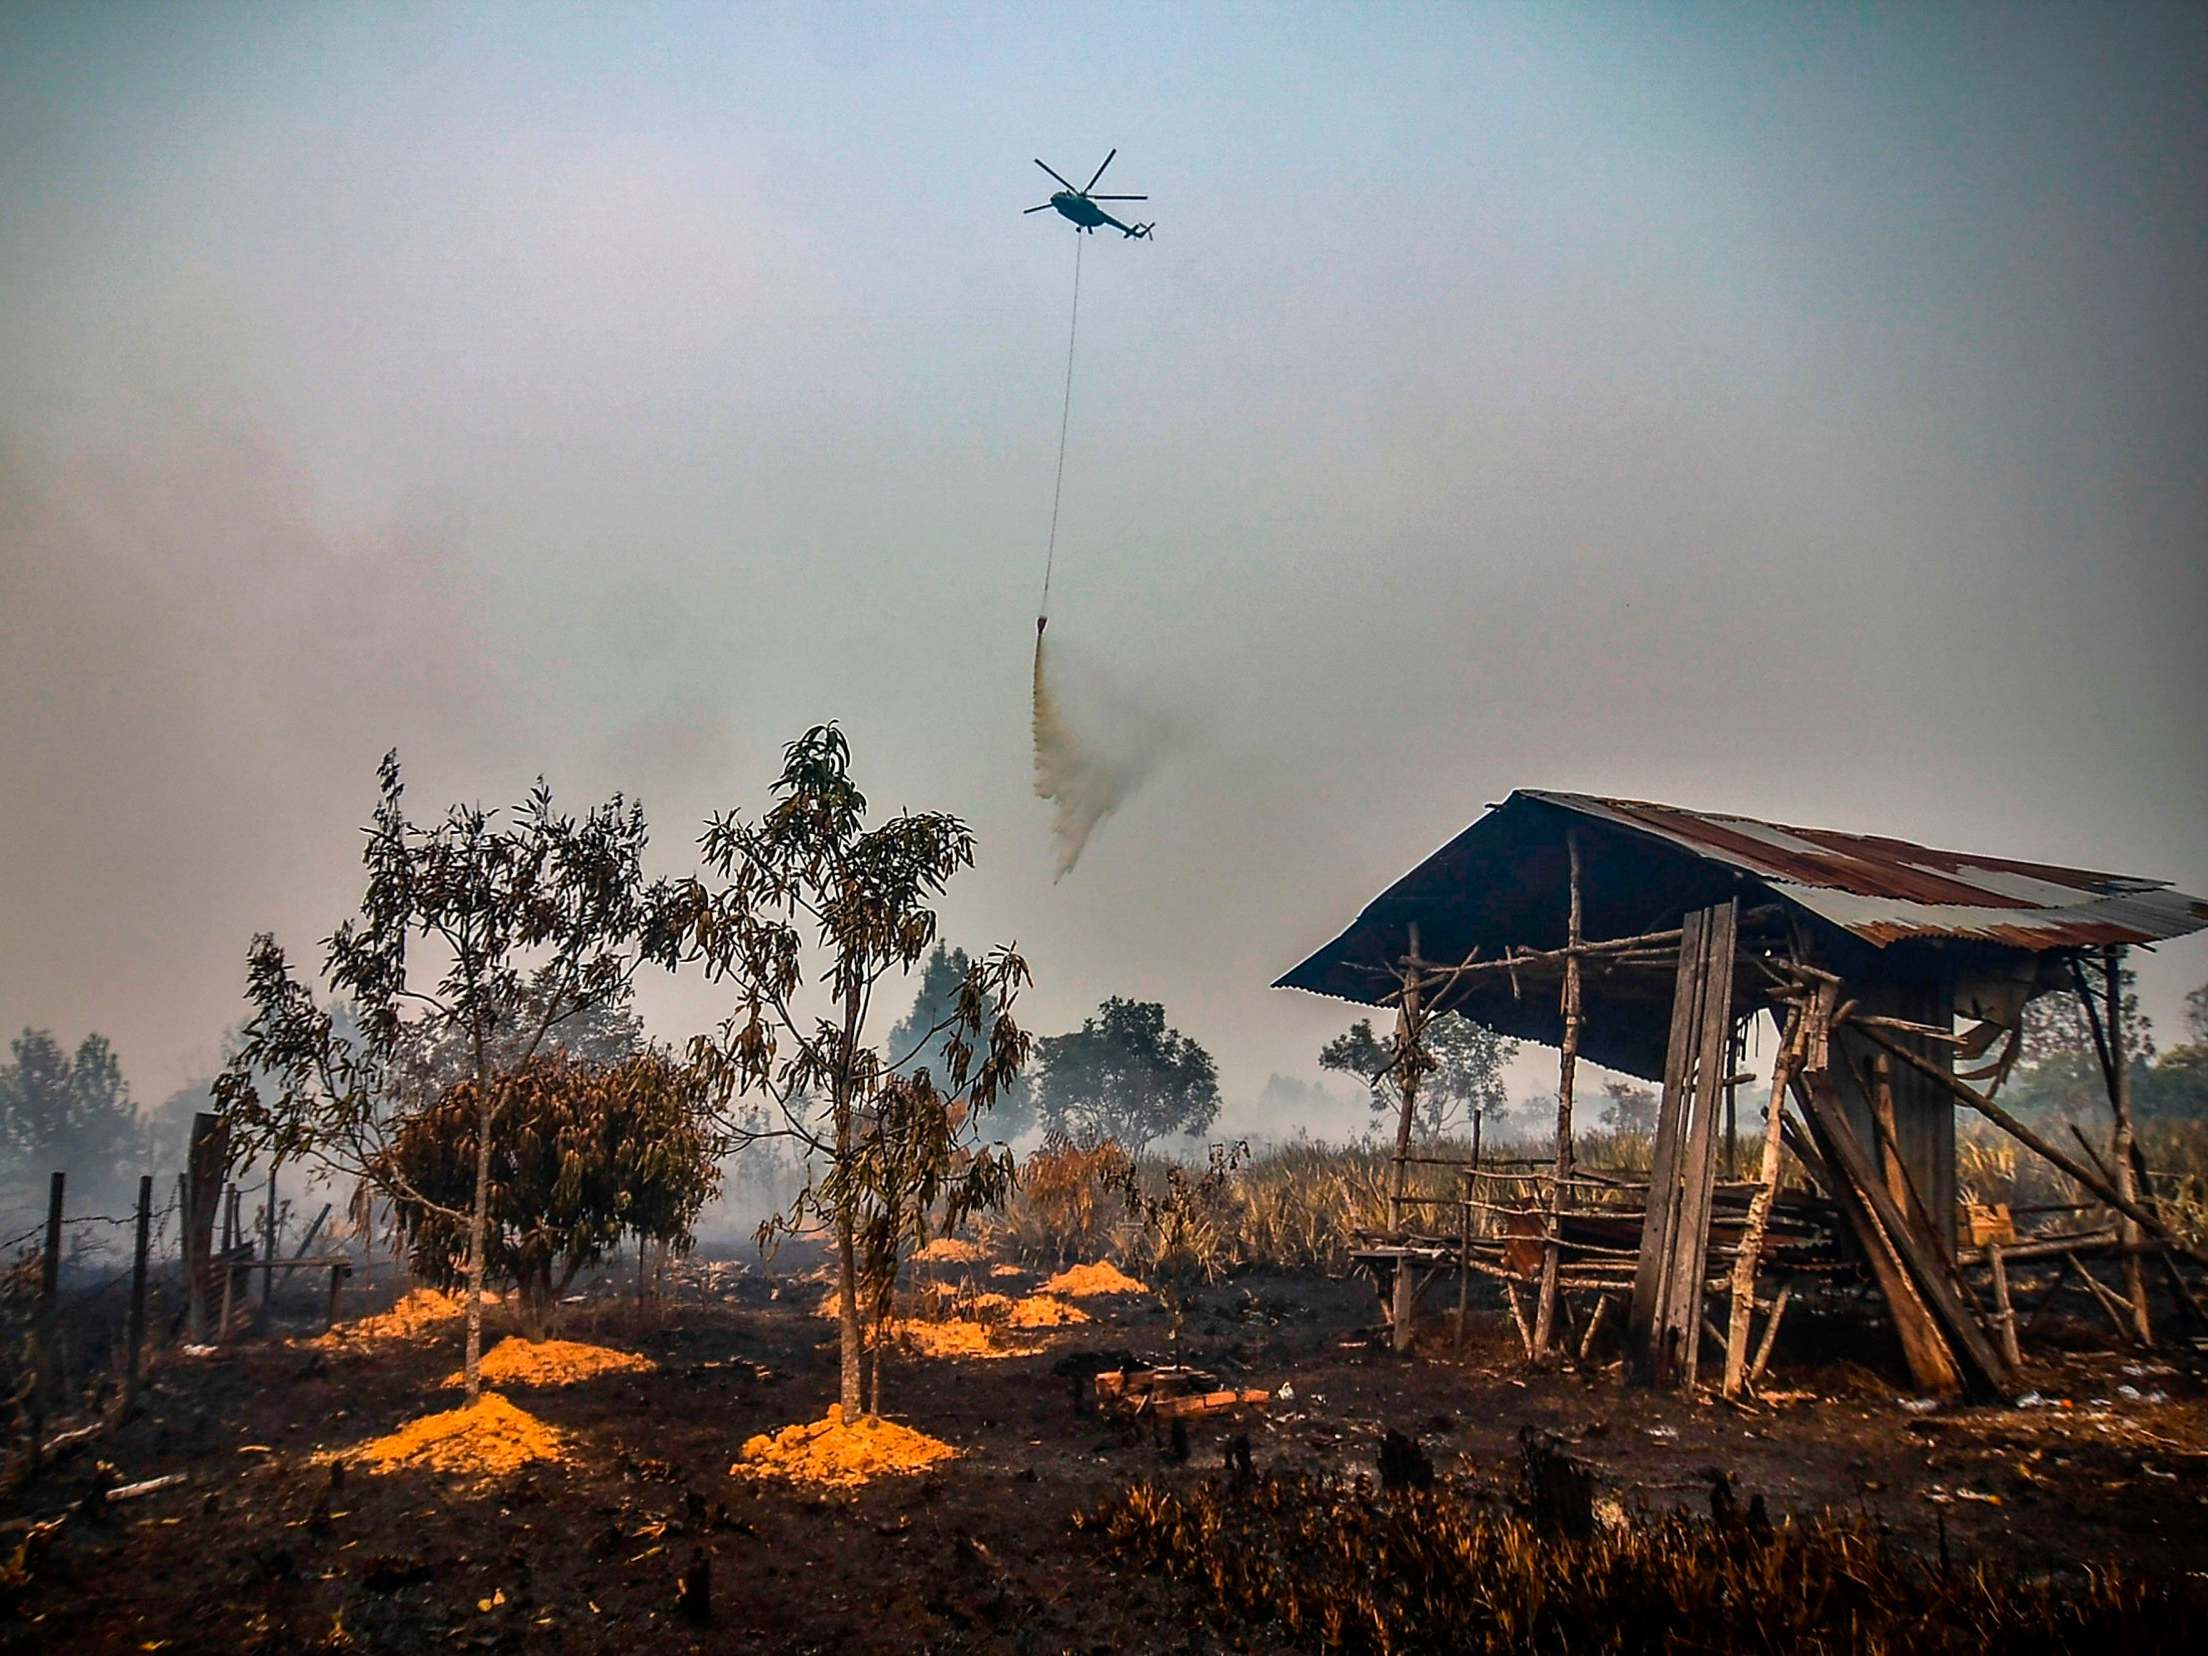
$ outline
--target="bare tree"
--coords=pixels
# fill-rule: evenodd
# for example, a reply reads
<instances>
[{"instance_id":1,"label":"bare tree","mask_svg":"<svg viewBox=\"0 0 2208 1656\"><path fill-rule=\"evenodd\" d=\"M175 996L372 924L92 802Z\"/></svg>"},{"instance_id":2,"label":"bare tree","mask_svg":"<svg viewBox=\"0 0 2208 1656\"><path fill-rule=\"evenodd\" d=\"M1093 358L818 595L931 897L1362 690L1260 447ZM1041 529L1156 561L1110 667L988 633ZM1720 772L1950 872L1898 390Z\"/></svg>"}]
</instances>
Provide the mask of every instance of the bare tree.
<instances>
[{"instance_id":1,"label":"bare tree","mask_svg":"<svg viewBox=\"0 0 2208 1656\"><path fill-rule=\"evenodd\" d=\"M381 793L362 856L368 875L359 911L325 939L322 978L327 994L352 1001L358 1033L340 1033L326 1005L296 974L272 934L257 936L249 953L247 997L253 1012L216 1094L241 1152L308 1161L466 1228L466 1391L479 1396L483 1290L494 1131L513 1078L564 1024L603 1004L623 1002L636 971L649 960L672 970L682 958L694 887L643 878L646 827L641 808L616 797L579 820L558 813L542 779L509 815L458 805L429 827L407 819L396 752L380 766ZM477 1114L472 1200L465 1209L434 1199L408 1179L403 1160L390 1152L400 1132L437 1098L407 1084L425 1052L449 1050L456 1042Z\"/></svg>"}]
</instances>

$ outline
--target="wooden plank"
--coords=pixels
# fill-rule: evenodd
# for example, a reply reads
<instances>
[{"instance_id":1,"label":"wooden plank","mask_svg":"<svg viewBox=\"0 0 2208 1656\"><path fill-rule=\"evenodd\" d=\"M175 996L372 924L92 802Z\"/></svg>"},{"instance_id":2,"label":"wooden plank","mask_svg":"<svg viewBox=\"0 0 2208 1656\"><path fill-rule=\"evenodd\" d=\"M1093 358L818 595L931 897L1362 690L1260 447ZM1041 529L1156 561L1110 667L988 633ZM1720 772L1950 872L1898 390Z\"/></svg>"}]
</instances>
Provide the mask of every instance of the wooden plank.
<instances>
[{"instance_id":1,"label":"wooden plank","mask_svg":"<svg viewBox=\"0 0 2208 1656\"><path fill-rule=\"evenodd\" d=\"M1226 1389L1160 1400L1153 1404L1152 1413L1159 1419L1182 1419L1206 1415L1241 1406L1266 1406L1270 1400L1270 1392L1259 1389Z\"/></svg>"},{"instance_id":2,"label":"wooden plank","mask_svg":"<svg viewBox=\"0 0 2208 1656\"><path fill-rule=\"evenodd\" d=\"M2014 1368L2021 1366L2022 1360L2006 1263L2002 1245L1995 1243L1988 1246L1986 1257L1991 1269L1997 1321L1997 1330L2004 1358Z\"/></svg>"},{"instance_id":3,"label":"wooden plank","mask_svg":"<svg viewBox=\"0 0 2208 1656\"><path fill-rule=\"evenodd\" d=\"M1810 1140L1818 1146L1819 1181L1838 1206L1853 1232L1892 1316L1912 1375L1920 1390L1938 1397L1958 1397L1963 1389L1962 1376L1947 1345L1875 1217L1860 1195L1833 1168L1825 1125L1808 1109L1808 1088L1797 1081L1797 1097L1804 1101L1803 1120Z\"/></svg>"},{"instance_id":4,"label":"wooden plank","mask_svg":"<svg viewBox=\"0 0 2208 1656\"><path fill-rule=\"evenodd\" d=\"M1691 1390L1697 1378L1712 1187L1715 1176L1723 1077L1728 1073L1731 1047L1731 1004L1738 907L1736 899L1711 912L1706 947L1709 962L1694 1058L1693 1114L1681 1188L1679 1216L1674 1234L1664 1321L1672 1336L1665 1349L1677 1364L1677 1383Z\"/></svg>"},{"instance_id":5,"label":"wooden plank","mask_svg":"<svg viewBox=\"0 0 2208 1656\"><path fill-rule=\"evenodd\" d=\"M1676 974L1663 1089L1652 1156L1648 1202L1628 1319L1627 1359L1640 1379L1649 1380L1646 1361L1654 1337L1677 1204L1676 1171L1687 1103L1684 1084L1687 1050L1699 1011L1699 996L1707 965L1704 947L1705 915L1699 910L1685 917Z\"/></svg>"},{"instance_id":6,"label":"wooden plank","mask_svg":"<svg viewBox=\"0 0 2208 1656\"><path fill-rule=\"evenodd\" d=\"M1824 1148L1844 1187L1852 1183L1858 1203L1875 1222L1875 1232L1865 1236L1868 1252L1877 1233L1883 1233L1883 1247L1900 1267L1911 1291L1904 1299L1923 1308L1929 1328L1945 1348L1960 1385L1974 1392L2004 1396L2012 1385L2012 1373L1965 1302L1951 1267L1936 1249L1925 1247L1889 1193L1851 1130L1828 1073L1819 1072L1805 1078L1808 1107L1823 1131ZM1891 1300L1899 1327L1904 1315L1901 1305ZM1925 1372L1937 1374L1936 1363Z\"/></svg>"}]
</instances>

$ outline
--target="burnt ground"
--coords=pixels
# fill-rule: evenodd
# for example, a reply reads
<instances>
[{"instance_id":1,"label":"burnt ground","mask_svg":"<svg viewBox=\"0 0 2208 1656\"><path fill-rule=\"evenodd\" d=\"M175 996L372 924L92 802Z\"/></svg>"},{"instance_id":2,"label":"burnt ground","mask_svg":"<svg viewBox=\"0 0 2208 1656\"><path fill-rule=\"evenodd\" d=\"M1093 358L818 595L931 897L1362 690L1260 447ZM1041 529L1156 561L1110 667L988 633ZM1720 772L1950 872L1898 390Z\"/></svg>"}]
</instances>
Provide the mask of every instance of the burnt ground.
<instances>
[{"instance_id":1,"label":"burnt ground","mask_svg":"<svg viewBox=\"0 0 2208 1656\"><path fill-rule=\"evenodd\" d=\"M745 1437L820 1415L835 1390L831 1327L812 1313L820 1287L739 1275L641 1322L628 1309L586 1308L561 1333L646 1351L660 1371L511 1395L585 1444L579 1459L473 1489L429 1474L350 1472L337 1489L316 1452L356 1444L454 1399L435 1384L458 1363L459 1334L330 1355L272 1333L210 1358L171 1357L158 1372L143 1415L21 1492L10 1518L53 1516L106 1480L189 1473L189 1484L107 1510L78 1506L0 1602L0 1647L64 1651L536 1648L578 1650L1205 1650L1226 1647L1174 1585L1101 1559L1069 1532L1075 1509L1134 1479L1182 1480L1215 1474L1233 1425L1197 1427L1184 1463L1167 1442L1081 1414L1054 1364L1071 1351L1126 1349L1163 1357L1169 1320L1151 1300L1085 1301L1097 1323L1055 1333L1029 1358L900 1361L889 1377L890 1414L959 1446L962 1458L930 1473L827 1496L728 1475ZM1713 1467L1779 1514L1865 1513L1925 1552L2059 1570L2110 1558L2162 1575L2208 1571L2208 1365L2197 1352L2043 1351L2030 1377L2046 1404L2018 1409L1913 1410L1885 1366L1882 1336L1858 1322L1804 1320L1797 1345L1813 1350L1769 1381L1788 1401L1744 1409L1626 1389L1615 1372L1528 1374L1506 1321L1475 1313L1464 1344L1398 1357L1358 1339L1377 1311L1369 1287L1312 1275L1255 1275L1200 1292L1183 1352L1233 1383L1294 1391L1248 1424L1258 1467L1369 1472L1387 1428L1414 1435L1443 1473L1508 1487L1527 1425L1560 1434L1595 1468L1600 1492L1627 1504L1705 1503ZM677 1576L702 1552L711 1559L713 1621L702 1628L674 1614Z\"/></svg>"}]
</instances>

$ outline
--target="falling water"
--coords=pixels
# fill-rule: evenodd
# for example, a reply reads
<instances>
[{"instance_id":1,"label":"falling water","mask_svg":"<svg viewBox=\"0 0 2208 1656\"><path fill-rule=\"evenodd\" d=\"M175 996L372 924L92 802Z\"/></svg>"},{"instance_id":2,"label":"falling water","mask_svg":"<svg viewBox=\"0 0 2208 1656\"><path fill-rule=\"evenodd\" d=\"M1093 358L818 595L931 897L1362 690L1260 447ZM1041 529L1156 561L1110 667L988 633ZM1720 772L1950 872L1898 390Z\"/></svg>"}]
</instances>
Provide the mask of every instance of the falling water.
<instances>
[{"instance_id":1,"label":"falling water","mask_svg":"<svg viewBox=\"0 0 2208 1656\"><path fill-rule=\"evenodd\" d=\"M1047 666L1043 632L1038 628L1033 677L1033 723L1036 793L1055 805L1053 836L1058 860L1053 880L1062 879L1077 863L1096 827L1133 793L1153 769L1169 742L1168 721L1121 693L1094 664L1076 656L1069 664L1054 651ZM1065 701L1072 701L1082 715L1079 729L1066 716Z\"/></svg>"}]
</instances>

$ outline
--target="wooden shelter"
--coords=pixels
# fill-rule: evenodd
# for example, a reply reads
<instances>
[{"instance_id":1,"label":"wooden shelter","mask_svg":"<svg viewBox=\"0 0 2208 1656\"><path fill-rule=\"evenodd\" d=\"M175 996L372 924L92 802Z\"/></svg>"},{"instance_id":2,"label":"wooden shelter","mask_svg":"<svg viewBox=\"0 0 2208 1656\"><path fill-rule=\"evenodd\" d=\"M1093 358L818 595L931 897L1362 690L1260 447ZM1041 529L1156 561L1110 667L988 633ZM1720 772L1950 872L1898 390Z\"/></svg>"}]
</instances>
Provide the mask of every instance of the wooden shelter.
<instances>
[{"instance_id":1,"label":"wooden shelter","mask_svg":"<svg viewBox=\"0 0 2208 1656\"><path fill-rule=\"evenodd\" d=\"M1693 1384L1707 1333L1724 1353L1725 1389L1737 1392L1762 1368L1794 1282L1803 1272L1867 1269L1884 1296L1917 1382L1939 1394L2005 1392L2018 1357L2003 1264L2034 1243L1962 1234L1955 1181L1955 1109L1981 1112L2092 1192L2103 1224L2056 1240L2072 1263L2091 1251L2120 1261L2121 1289L2084 1277L2141 1340L2149 1337L2145 1272L2153 1259L2197 1316L2132 1138L2118 967L2123 950L2208 927L2208 904L2156 882L1639 802L1520 790L1381 893L1345 931L1277 982L1396 1011L1395 1081L1402 1098L1388 1229L1364 1239L1364 1257L1388 1282L1398 1343L1408 1343L1421 1275L1499 1279L1531 1355L1554 1350L1581 1299L1583 1346L1613 1303L1625 1308L1629 1361L1652 1382ZM1561 1052L1554 1154L1537 1165L1451 1161L1415 1153L1410 1128L1429 1020L1450 1011ZM2083 1162L2009 1115L1994 1098L2016 1055L2022 1006L2050 991L2081 994L2097 1037L2115 1125L2108 1151ZM1649 1178L1626 1180L1578 1168L1572 1154L1576 1067L1581 1057L1664 1086ZM1777 1023L1760 1166L1721 1177L1716 1148L1739 1114L1745 1031L1764 1012ZM1448 1197L1415 1193L1413 1173L1442 1165L1459 1181ZM1982 1310L1963 1272L1989 1267L1993 1310ZM1812 1193L1781 1180L1786 1151L1806 1170ZM1731 1298L1720 1328L1711 1296ZM1750 1357L1755 1312L1765 1329Z\"/></svg>"}]
</instances>

